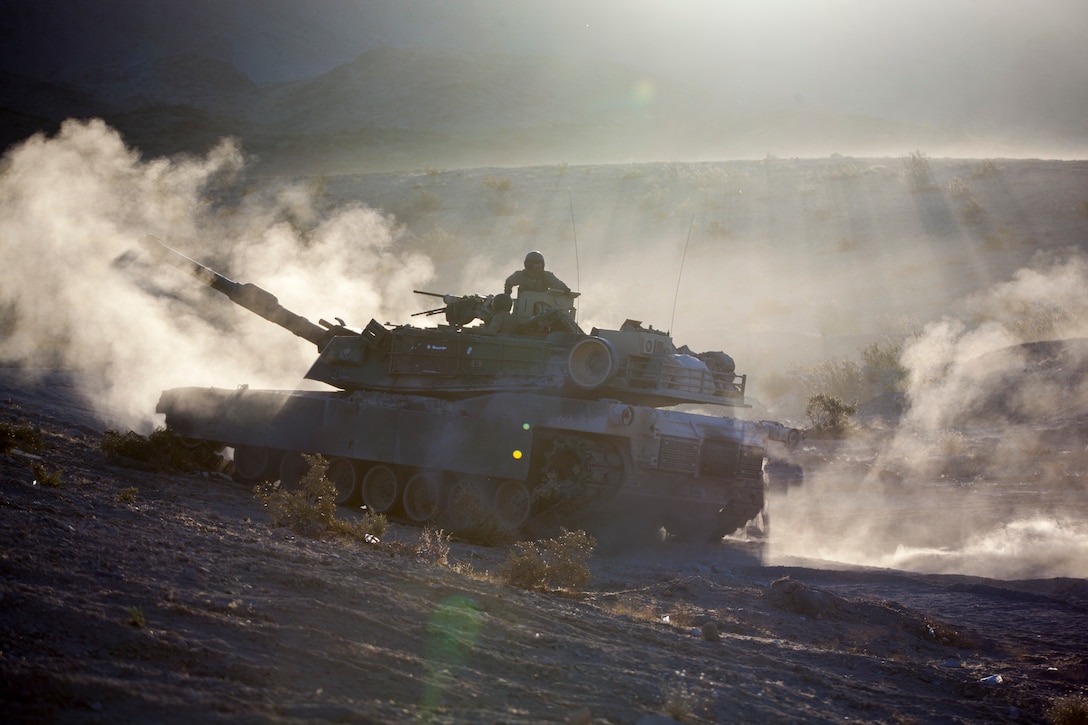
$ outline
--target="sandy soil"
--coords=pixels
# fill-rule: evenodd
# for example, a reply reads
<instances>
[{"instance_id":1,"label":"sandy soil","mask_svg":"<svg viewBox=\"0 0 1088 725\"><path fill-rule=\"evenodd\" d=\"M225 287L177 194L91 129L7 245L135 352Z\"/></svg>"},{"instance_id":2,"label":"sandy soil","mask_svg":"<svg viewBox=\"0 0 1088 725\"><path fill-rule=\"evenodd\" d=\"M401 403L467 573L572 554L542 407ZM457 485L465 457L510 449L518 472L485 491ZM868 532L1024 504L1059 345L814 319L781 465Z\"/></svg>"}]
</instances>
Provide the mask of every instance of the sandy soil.
<instances>
[{"instance_id":1,"label":"sandy soil","mask_svg":"<svg viewBox=\"0 0 1088 725\"><path fill-rule=\"evenodd\" d=\"M311 539L271 526L261 503L247 488L219 476L164 474L111 464L99 448L100 432L59 374L43 385L26 385L6 369L0 388L0 420L39 426L45 441L41 462L64 473L57 488L35 484L31 456L18 452L0 459L0 703L6 722L297 722L668 722L661 717L690 722L1046 722L1045 709L1055 698L1084 691L1088 678L1088 582L1072 579L1005 581L840 567L810 560L770 566L763 563L765 542L727 539L719 545L650 544L622 552L595 552L585 590L530 592L504 585L495 574L509 552L453 541L447 566L414 555L419 530L393 524L377 546Z\"/></svg>"}]
</instances>

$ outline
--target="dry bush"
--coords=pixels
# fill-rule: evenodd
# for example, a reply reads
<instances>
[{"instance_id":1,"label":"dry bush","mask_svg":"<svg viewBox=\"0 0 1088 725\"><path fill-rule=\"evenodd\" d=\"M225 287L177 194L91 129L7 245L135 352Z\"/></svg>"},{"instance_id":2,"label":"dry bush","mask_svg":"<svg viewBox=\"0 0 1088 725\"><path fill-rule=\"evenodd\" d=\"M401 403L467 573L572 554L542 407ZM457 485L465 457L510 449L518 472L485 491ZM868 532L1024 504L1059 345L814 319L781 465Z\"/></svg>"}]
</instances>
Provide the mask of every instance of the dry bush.
<instances>
[{"instance_id":1,"label":"dry bush","mask_svg":"<svg viewBox=\"0 0 1088 725\"><path fill-rule=\"evenodd\" d=\"M905 177L909 187L913 191L921 191L931 189L935 187L930 161L924 152L917 150L901 158L905 171Z\"/></svg>"},{"instance_id":2,"label":"dry bush","mask_svg":"<svg viewBox=\"0 0 1088 725\"><path fill-rule=\"evenodd\" d=\"M62 483L62 475L63 471L59 469L49 472L43 463L33 462L31 465L35 483L42 486L52 488L59 488Z\"/></svg>"},{"instance_id":3,"label":"dry bush","mask_svg":"<svg viewBox=\"0 0 1088 725\"><path fill-rule=\"evenodd\" d=\"M377 544L388 528L388 520L384 515L368 512L359 522L348 522L335 517L337 492L335 485L325 476L329 464L322 455L303 455L309 467L297 490L288 491L270 486L254 489L258 496L266 506L274 526L284 526L301 535L313 537L318 537L324 532L347 537L362 543Z\"/></svg>"},{"instance_id":4,"label":"dry bush","mask_svg":"<svg viewBox=\"0 0 1088 725\"><path fill-rule=\"evenodd\" d=\"M206 446L192 446L168 429L158 428L146 437L131 431L122 434L115 430L106 430L100 443L100 448L111 462L127 465L137 462L158 470L170 470L189 471L217 469L220 457Z\"/></svg>"},{"instance_id":5,"label":"dry bush","mask_svg":"<svg viewBox=\"0 0 1088 725\"><path fill-rule=\"evenodd\" d=\"M500 569L500 574L505 583L525 589L539 589L546 586L559 587L578 590L588 581L590 573L587 562L596 546L596 540L583 531L569 531L564 529L561 536L555 539L518 542Z\"/></svg>"},{"instance_id":6,"label":"dry bush","mask_svg":"<svg viewBox=\"0 0 1088 725\"><path fill-rule=\"evenodd\" d=\"M953 197L970 197L971 194L969 185L964 177L959 176L950 180L947 185L948 194Z\"/></svg>"},{"instance_id":7,"label":"dry bush","mask_svg":"<svg viewBox=\"0 0 1088 725\"><path fill-rule=\"evenodd\" d=\"M960 212L966 222L973 223L978 223L982 221L986 214L985 210L979 202L970 195L962 200L960 207Z\"/></svg>"},{"instance_id":8,"label":"dry bush","mask_svg":"<svg viewBox=\"0 0 1088 725\"><path fill-rule=\"evenodd\" d=\"M850 422L850 418L857 412L857 403L846 403L836 397L821 393L813 396L808 400L805 413L812 423L812 431L819 434L837 435L845 432Z\"/></svg>"},{"instance_id":9,"label":"dry bush","mask_svg":"<svg viewBox=\"0 0 1088 725\"><path fill-rule=\"evenodd\" d=\"M486 208L493 214L497 216L509 216L514 214L518 211L519 205L516 199L511 195L507 193L502 193L498 195L490 197L485 201Z\"/></svg>"},{"instance_id":10,"label":"dry bush","mask_svg":"<svg viewBox=\"0 0 1088 725\"><path fill-rule=\"evenodd\" d=\"M1054 725L1088 725L1088 697L1079 694L1057 698L1047 709L1046 715Z\"/></svg>"},{"instance_id":11,"label":"dry bush","mask_svg":"<svg viewBox=\"0 0 1088 725\"><path fill-rule=\"evenodd\" d=\"M999 170L995 161L988 159L974 166L972 170L972 176L979 177L991 176L997 174Z\"/></svg>"},{"instance_id":12,"label":"dry bush","mask_svg":"<svg viewBox=\"0 0 1088 725\"><path fill-rule=\"evenodd\" d=\"M355 522L349 522L333 517L326 527L332 533L342 535L363 543L379 543L388 528L388 518L383 514L376 514L368 510L362 520Z\"/></svg>"},{"instance_id":13,"label":"dry bush","mask_svg":"<svg viewBox=\"0 0 1088 725\"><path fill-rule=\"evenodd\" d=\"M659 621L654 606L647 604L624 599L620 599L605 606L604 609L614 615L619 616L625 616L638 621L654 622Z\"/></svg>"},{"instance_id":14,"label":"dry bush","mask_svg":"<svg viewBox=\"0 0 1088 725\"><path fill-rule=\"evenodd\" d=\"M523 541L516 544L505 562L500 568L500 575L503 581L509 585L528 590L543 588L547 578L547 565L535 543L530 541Z\"/></svg>"},{"instance_id":15,"label":"dry bush","mask_svg":"<svg viewBox=\"0 0 1088 725\"><path fill-rule=\"evenodd\" d=\"M144 613L140 607L133 606L128 608L127 612L128 616L127 623L136 628L143 628L146 623L146 619Z\"/></svg>"},{"instance_id":16,"label":"dry bush","mask_svg":"<svg viewBox=\"0 0 1088 725\"><path fill-rule=\"evenodd\" d=\"M806 397L824 395L837 398L854 400L863 398L867 391L862 368L854 361L846 359L824 361L807 367L795 373Z\"/></svg>"},{"instance_id":17,"label":"dry bush","mask_svg":"<svg viewBox=\"0 0 1088 725\"><path fill-rule=\"evenodd\" d=\"M488 188L500 192L509 192L513 187L513 181L507 177L496 177L493 175L488 175L483 180L483 185Z\"/></svg>"},{"instance_id":18,"label":"dry bush","mask_svg":"<svg viewBox=\"0 0 1088 725\"><path fill-rule=\"evenodd\" d=\"M28 453L40 453L44 446L41 431L27 424L17 425L5 422L0 424L0 453L6 453L16 448Z\"/></svg>"},{"instance_id":19,"label":"dry bush","mask_svg":"<svg viewBox=\"0 0 1088 725\"><path fill-rule=\"evenodd\" d=\"M422 530L414 551L417 556L422 559L438 565L444 566L448 564L448 556L450 549L450 535L441 530L426 525Z\"/></svg>"}]
</instances>

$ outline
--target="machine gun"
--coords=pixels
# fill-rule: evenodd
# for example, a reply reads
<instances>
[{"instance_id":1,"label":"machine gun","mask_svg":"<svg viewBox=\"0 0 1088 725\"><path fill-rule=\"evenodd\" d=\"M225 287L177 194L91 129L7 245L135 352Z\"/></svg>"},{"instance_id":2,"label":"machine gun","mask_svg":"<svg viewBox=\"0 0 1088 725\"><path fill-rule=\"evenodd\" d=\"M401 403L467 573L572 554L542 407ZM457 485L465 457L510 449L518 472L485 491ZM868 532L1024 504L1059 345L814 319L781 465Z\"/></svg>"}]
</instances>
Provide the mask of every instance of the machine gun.
<instances>
[{"instance_id":1,"label":"machine gun","mask_svg":"<svg viewBox=\"0 0 1088 725\"><path fill-rule=\"evenodd\" d=\"M461 296L416 290L412 290L415 293L443 299L444 306L415 313L412 316L445 314L446 322L453 327L459 329L477 319L488 322L492 317L491 304L492 296L483 297L478 295L471 295Z\"/></svg>"},{"instance_id":2,"label":"machine gun","mask_svg":"<svg viewBox=\"0 0 1088 725\"><path fill-rule=\"evenodd\" d=\"M317 324L280 306L276 297L267 291L251 283L238 283L191 259L149 235L141 240L142 244L160 260L167 261L213 289L222 293L235 303L284 328L296 335L316 345L319 351L323 350L334 337L359 334L346 327L343 321L337 318L337 325L322 319Z\"/></svg>"}]
</instances>

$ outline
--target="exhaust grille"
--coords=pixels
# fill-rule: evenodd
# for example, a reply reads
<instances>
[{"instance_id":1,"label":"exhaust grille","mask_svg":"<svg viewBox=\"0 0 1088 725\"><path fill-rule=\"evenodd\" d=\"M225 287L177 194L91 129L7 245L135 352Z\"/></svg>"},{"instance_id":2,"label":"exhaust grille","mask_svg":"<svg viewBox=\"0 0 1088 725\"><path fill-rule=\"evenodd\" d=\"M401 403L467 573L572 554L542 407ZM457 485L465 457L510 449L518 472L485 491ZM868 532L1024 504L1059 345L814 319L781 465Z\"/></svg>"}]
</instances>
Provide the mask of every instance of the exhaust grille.
<instances>
[{"instance_id":1,"label":"exhaust grille","mask_svg":"<svg viewBox=\"0 0 1088 725\"><path fill-rule=\"evenodd\" d=\"M680 471L695 471L698 458L698 441L668 438L663 438L661 442L658 463L658 468Z\"/></svg>"},{"instance_id":2,"label":"exhaust grille","mask_svg":"<svg viewBox=\"0 0 1088 725\"><path fill-rule=\"evenodd\" d=\"M762 475L764 458L764 454L763 450L746 448L741 453L738 473L741 478L758 481L762 481Z\"/></svg>"},{"instance_id":3,"label":"exhaust grille","mask_svg":"<svg viewBox=\"0 0 1088 725\"><path fill-rule=\"evenodd\" d=\"M740 447L737 442L725 440L705 440L699 468L700 475L719 477L731 477L736 475L739 463Z\"/></svg>"}]
</instances>

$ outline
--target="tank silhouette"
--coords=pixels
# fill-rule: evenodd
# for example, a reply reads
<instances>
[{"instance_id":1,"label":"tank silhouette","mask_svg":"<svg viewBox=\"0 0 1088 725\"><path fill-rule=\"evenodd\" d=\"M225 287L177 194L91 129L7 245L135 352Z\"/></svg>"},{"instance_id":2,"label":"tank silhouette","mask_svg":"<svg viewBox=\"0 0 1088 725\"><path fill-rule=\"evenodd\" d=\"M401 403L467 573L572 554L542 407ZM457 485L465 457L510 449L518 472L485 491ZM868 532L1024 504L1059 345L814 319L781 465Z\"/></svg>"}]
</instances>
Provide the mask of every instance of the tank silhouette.
<instances>
[{"instance_id":1,"label":"tank silhouette","mask_svg":"<svg viewBox=\"0 0 1088 725\"><path fill-rule=\"evenodd\" d=\"M732 358L720 352L698 354L675 346L667 333L628 319L619 329L583 331L576 323L575 292L520 293L513 306L514 334L480 335L470 323L491 320L493 297L420 292L443 302L417 315L443 315L446 322L435 327L391 326L372 320L359 331L340 321L316 324L282 307L275 296L255 285L234 282L152 238L144 243L158 258L175 265L238 304L317 346L318 356L305 377L336 388L329 391L178 388L163 391L156 409L181 437L233 448L235 477L248 482L278 480L287 489L298 485L307 468L305 454L320 454L328 460L327 477L335 484L339 503L362 504L373 512L467 532L487 522L517 533L546 525L603 529L663 528L679 538L719 539L763 513L765 501L764 461L771 442L792 446L800 439L800 432L777 423L678 410L680 404L743 406L746 376L735 373Z\"/></svg>"}]
</instances>

